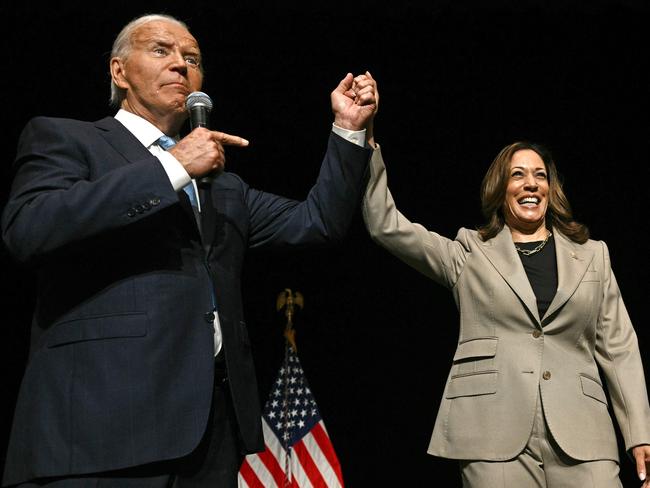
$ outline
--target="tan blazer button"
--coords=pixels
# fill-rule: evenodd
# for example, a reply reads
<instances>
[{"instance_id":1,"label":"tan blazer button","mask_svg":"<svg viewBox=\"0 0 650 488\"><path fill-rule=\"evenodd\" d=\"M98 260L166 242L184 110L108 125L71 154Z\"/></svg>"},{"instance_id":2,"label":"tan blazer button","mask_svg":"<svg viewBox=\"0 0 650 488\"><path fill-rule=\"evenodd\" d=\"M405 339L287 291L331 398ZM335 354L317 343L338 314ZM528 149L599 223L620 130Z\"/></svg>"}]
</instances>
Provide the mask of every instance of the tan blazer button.
<instances>
[{"instance_id":1,"label":"tan blazer button","mask_svg":"<svg viewBox=\"0 0 650 488\"><path fill-rule=\"evenodd\" d=\"M532 333L532 334L534 338L538 338L542 335L540 330L535 329Z\"/></svg>"},{"instance_id":2,"label":"tan blazer button","mask_svg":"<svg viewBox=\"0 0 650 488\"><path fill-rule=\"evenodd\" d=\"M542 376L544 380L549 380L551 377L551 372L549 371L545 371Z\"/></svg>"}]
</instances>

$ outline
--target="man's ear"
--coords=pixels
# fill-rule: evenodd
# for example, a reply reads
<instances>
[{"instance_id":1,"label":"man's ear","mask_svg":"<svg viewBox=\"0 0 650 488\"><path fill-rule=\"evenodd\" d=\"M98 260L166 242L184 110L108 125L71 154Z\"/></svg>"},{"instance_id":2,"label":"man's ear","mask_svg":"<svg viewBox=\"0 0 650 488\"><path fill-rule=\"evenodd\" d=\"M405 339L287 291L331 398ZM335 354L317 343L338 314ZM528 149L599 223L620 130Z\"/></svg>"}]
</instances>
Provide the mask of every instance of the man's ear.
<instances>
[{"instance_id":1,"label":"man's ear","mask_svg":"<svg viewBox=\"0 0 650 488\"><path fill-rule=\"evenodd\" d=\"M112 79L115 84L118 88L124 89L128 89L129 85L126 79L125 68L123 59L118 57L113 57L110 61L110 71Z\"/></svg>"}]
</instances>

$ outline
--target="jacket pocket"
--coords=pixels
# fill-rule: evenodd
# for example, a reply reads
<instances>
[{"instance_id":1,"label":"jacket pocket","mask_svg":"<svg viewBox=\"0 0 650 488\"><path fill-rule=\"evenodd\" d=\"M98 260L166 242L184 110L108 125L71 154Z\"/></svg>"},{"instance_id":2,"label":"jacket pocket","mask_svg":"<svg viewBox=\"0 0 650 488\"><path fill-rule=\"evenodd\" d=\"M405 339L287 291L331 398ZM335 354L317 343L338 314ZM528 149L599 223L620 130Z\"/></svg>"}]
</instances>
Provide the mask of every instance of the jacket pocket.
<instances>
[{"instance_id":1,"label":"jacket pocket","mask_svg":"<svg viewBox=\"0 0 650 488\"><path fill-rule=\"evenodd\" d=\"M498 339L497 337L482 337L464 341L459 344L454 355L453 361L459 361L469 359L489 358L495 356L496 354Z\"/></svg>"},{"instance_id":2,"label":"jacket pocket","mask_svg":"<svg viewBox=\"0 0 650 488\"><path fill-rule=\"evenodd\" d=\"M450 380L445 397L449 399L466 396L476 396L496 393L498 371L481 371L479 372L453 375Z\"/></svg>"},{"instance_id":3,"label":"jacket pocket","mask_svg":"<svg viewBox=\"0 0 650 488\"><path fill-rule=\"evenodd\" d=\"M593 271L587 270L584 275L581 281L582 282L598 282L600 281L600 277L598 271Z\"/></svg>"},{"instance_id":4,"label":"jacket pocket","mask_svg":"<svg viewBox=\"0 0 650 488\"><path fill-rule=\"evenodd\" d=\"M53 347L77 342L115 338L140 337L146 336L148 319L145 312L87 317L62 322L54 326L49 332L46 343L48 347Z\"/></svg>"},{"instance_id":5,"label":"jacket pocket","mask_svg":"<svg viewBox=\"0 0 650 488\"><path fill-rule=\"evenodd\" d=\"M580 375L581 386L582 388L583 394L592 398L607 405L607 399L603 388L599 382L591 378L584 375Z\"/></svg>"}]
</instances>

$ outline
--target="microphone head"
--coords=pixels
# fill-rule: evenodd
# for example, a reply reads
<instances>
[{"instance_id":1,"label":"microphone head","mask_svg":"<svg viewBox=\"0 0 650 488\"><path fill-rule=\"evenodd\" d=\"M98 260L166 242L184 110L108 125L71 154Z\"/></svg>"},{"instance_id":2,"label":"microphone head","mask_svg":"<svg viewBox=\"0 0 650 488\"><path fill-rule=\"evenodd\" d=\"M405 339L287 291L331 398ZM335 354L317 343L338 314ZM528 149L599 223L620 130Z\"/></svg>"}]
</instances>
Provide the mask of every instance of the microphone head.
<instances>
[{"instance_id":1,"label":"microphone head","mask_svg":"<svg viewBox=\"0 0 650 488\"><path fill-rule=\"evenodd\" d=\"M206 93L198 91L196 91L189 94L186 99L186 108L190 111L194 108L203 108L209 112L213 109L213 103L210 97Z\"/></svg>"}]
</instances>

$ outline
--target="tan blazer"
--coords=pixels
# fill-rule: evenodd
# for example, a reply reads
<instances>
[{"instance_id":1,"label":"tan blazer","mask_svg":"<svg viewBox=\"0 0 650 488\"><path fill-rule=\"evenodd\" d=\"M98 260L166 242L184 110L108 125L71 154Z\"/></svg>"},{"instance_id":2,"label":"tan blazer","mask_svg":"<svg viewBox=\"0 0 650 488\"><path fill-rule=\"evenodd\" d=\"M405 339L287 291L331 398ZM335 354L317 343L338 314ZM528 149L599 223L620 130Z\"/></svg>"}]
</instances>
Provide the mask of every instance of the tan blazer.
<instances>
[{"instance_id":1,"label":"tan blazer","mask_svg":"<svg viewBox=\"0 0 650 488\"><path fill-rule=\"evenodd\" d=\"M573 243L554 228L558 274L558 290L544 317L539 317L535 297L507 227L487 242L482 242L475 230L461 229L453 241L410 221L397 210L389 190L381 152L377 148L371 162L371 175L363 205L364 220L373 239L409 265L451 290L460 314L460 333L429 447L429 454L450 458L500 461L514 458L524 449L532 429L539 391L549 428L555 440L568 455L579 460L618 459L617 444L598 367L602 369L626 449L650 442L650 409L637 339L610 266L606 243L591 240L582 245Z\"/></svg>"}]
</instances>

